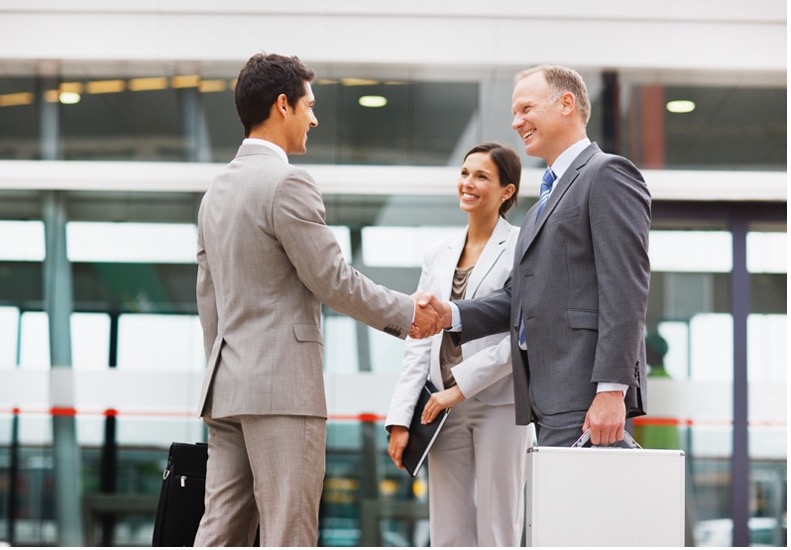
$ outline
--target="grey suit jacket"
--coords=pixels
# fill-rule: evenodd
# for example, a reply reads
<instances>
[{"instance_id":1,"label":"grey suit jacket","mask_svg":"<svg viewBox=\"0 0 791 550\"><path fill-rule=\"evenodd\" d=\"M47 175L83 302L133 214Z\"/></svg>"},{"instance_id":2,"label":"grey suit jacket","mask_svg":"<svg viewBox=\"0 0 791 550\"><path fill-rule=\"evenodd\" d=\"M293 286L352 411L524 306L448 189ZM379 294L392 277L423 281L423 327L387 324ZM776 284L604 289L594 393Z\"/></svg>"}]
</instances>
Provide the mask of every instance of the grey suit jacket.
<instances>
[{"instance_id":1,"label":"grey suit jacket","mask_svg":"<svg viewBox=\"0 0 791 550\"><path fill-rule=\"evenodd\" d=\"M462 345L463 361L451 369L454 377L466 399L477 399L489 405L513 404L514 398L510 344L506 332L483 337ZM385 426L398 425L409 426L417 398L428 375L437 388L444 389L440 368L439 355L442 338L442 333L423 340L407 339L400 378L394 390ZM501 289L511 270L519 229L500 217L470 276L466 294L472 299ZM455 268L465 244L467 232L465 231L433 247L425 256L418 290L430 292L444 300L450 299Z\"/></svg>"},{"instance_id":2,"label":"grey suit jacket","mask_svg":"<svg viewBox=\"0 0 791 550\"><path fill-rule=\"evenodd\" d=\"M650 272L647 248L650 222L650 195L641 174L628 159L603 153L596 144L591 144L574 161L556 185L540 218L536 220L536 206L529 210L522 224L511 277L502 289L486 298L458 302L462 325L459 341L464 342L495 332L511 330L517 424L528 424L533 417L589 409L599 382L621 383L629 386L626 397L627 416L645 414L646 383L644 329ZM517 345L517 330L520 312L524 313L527 342L527 364L520 360L523 356Z\"/></svg>"},{"instance_id":3,"label":"grey suit jacket","mask_svg":"<svg viewBox=\"0 0 791 550\"><path fill-rule=\"evenodd\" d=\"M200 414L215 417L246 414L302 415L327 417L322 364L323 343L320 322L321 304L403 339L409 333L415 306L410 297L375 284L347 264L331 229L325 223L325 209L320 191L307 171L286 163L274 150L259 144L243 144L234 160L215 178L201 201L198 223L198 273L196 293L208 364L200 402ZM206 406L211 389L211 408Z\"/></svg>"}]
</instances>

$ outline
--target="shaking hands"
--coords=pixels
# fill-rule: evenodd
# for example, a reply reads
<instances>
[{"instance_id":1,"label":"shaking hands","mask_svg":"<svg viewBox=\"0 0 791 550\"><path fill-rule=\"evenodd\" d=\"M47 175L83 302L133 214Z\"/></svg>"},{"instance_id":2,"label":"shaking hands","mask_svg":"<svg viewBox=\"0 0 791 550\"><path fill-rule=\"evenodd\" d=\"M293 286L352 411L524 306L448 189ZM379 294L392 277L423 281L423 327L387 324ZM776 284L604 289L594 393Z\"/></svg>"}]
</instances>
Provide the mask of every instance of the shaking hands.
<instances>
[{"instance_id":1,"label":"shaking hands","mask_svg":"<svg viewBox=\"0 0 791 550\"><path fill-rule=\"evenodd\" d=\"M421 339L437 334L446 328L450 328L452 322L451 317L451 312L449 304L440 300L433 294L417 292L411 296L415 302L415 317L410 331L409 336L416 339Z\"/></svg>"}]
</instances>

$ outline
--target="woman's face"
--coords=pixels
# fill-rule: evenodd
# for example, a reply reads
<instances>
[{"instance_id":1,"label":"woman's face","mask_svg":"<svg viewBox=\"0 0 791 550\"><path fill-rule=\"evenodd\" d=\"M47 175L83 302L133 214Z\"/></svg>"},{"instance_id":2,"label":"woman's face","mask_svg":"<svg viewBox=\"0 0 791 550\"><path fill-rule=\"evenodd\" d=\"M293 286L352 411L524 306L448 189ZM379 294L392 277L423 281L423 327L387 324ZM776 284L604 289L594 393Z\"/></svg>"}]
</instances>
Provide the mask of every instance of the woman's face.
<instances>
[{"instance_id":1,"label":"woman's face","mask_svg":"<svg viewBox=\"0 0 791 550\"><path fill-rule=\"evenodd\" d=\"M469 215L497 216L501 205L513 192L512 186L501 186L498 170L488 153L478 152L469 155L465 160L460 172L458 184L458 190L461 210Z\"/></svg>"}]
</instances>

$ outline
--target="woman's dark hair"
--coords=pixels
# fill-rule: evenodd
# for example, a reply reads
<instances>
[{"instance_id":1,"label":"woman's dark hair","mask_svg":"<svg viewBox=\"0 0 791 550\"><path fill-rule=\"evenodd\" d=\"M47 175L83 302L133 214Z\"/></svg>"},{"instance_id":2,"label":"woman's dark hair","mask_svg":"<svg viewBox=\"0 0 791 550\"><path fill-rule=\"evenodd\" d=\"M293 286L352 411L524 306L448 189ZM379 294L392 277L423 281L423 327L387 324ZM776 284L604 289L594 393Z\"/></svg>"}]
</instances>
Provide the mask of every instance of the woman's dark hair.
<instances>
[{"instance_id":1,"label":"woman's dark hair","mask_svg":"<svg viewBox=\"0 0 791 550\"><path fill-rule=\"evenodd\" d=\"M259 53L251 57L241 71L237 80L234 93L237 112L244 127L245 137L249 136L253 128L268 118L272 106L281 93L286 95L289 105L294 107L299 99L305 95L305 83L312 81L315 76L314 71L305 65L295 56L289 57L276 54L267 54Z\"/></svg>"},{"instance_id":2,"label":"woman's dark hair","mask_svg":"<svg viewBox=\"0 0 791 550\"><path fill-rule=\"evenodd\" d=\"M506 212L517 204L521 175L521 160L515 151L496 142L487 142L477 145L467 152L464 159L475 153L487 153L498 169L498 174L501 186L504 187L511 183L515 186L515 190L511 197L502 203L499 210L499 215L505 217Z\"/></svg>"}]
</instances>

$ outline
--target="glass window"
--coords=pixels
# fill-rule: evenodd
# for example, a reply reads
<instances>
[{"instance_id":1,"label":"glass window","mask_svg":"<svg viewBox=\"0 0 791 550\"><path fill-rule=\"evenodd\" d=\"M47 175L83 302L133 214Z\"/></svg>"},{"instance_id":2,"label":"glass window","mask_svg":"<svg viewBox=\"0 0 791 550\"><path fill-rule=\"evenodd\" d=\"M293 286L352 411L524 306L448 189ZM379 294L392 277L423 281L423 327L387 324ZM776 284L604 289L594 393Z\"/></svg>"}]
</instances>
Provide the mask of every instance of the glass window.
<instances>
[{"instance_id":1,"label":"glass window","mask_svg":"<svg viewBox=\"0 0 791 550\"><path fill-rule=\"evenodd\" d=\"M75 311L118 310L123 312L172 313L196 313L195 296L197 229L195 223L181 223L91 222L74 221L67 224L67 248L73 271Z\"/></svg>"},{"instance_id":2,"label":"glass window","mask_svg":"<svg viewBox=\"0 0 791 550\"><path fill-rule=\"evenodd\" d=\"M697 545L730 544L732 527L730 517L733 430L734 330L731 308L732 237L728 231L651 231L650 242L652 273L649 301L647 347L649 366L649 416L635 421L636 433L651 447L669 444L686 450L696 520L693 529ZM751 312L747 320L747 349L751 507L750 531L753 543L784 544L784 532L779 528L785 514L785 471L787 452L785 385L787 381L786 232L752 232L747 237L747 265L750 275ZM660 423L663 417L677 420L677 426ZM720 227L725 224L707 220L706 225Z\"/></svg>"},{"instance_id":3,"label":"glass window","mask_svg":"<svg viewBox=\"0 0 791 550\"><path fill-rule=\"evenodd\" d=\"M638 165L645 168L702 169L787 170L787 90L777 88L670 86L651 85L627 87L624 94L627 102L624 112L626 119L623 135L625 155Z\"/></svg>"},{"instance_id":4,"label":"glass window","mask_svg":"<svg viewBox=\"0 0 791 550\"><path fill-rule=\"evenodd\" d=\"M17 362L18 333L19 327L19 311L17 307L0 306L0 369L16 366Z\"/></svg>"},{"instance_id":5,"label":"glass window","mask_svg":"<svg viewBox=\"0 0 791 550\"><path fill-rule=\"evenodd\" d=\"M59 90L50 90L55 94L69 91L74 95L65 102L61 94L62 139L63 158L67 160L141 160L180 161L187 160L187 147L184 135L185 114L178 89L173 87L171 79L162 74L136 78L117 76L93 80L64 78Z\"/></svg>"},{"instance_id":6,"label":"glass window","mask_svg":"<svg viewBox=\"0 0 791 550\"><path fill-rule=\"evenodd\" d=\"M690 340L688 323L680 321L661 321L657 327L657 334L662 338L652 340L652 336L647 337L649 376L653 376L653 371L663 366L670 379L683 380L690 378L689 355Z\"/></svg>"},{"instance_id":7,"label":"glass window","mask_svg":"<svg viewBox=\"0 0 791 550\"><path fill-rule=\"evenodd\" d=\"M40 221L0 221L0 260L21 261L43 261L45 256L45 243L44 224Z\"/></svg>"},{"instance_id":8,"label":"glass window","mask_svg":"<svg viewBox=\"0 0 791 550\"><path fill-rule=\"evenodd\" d=\"M762 382L785 383L787 379L788 364L787 359L787 315L771 314L750 314L747 321L748 351L748 375L750 382Z\"/></svg>"},{"instance_id":9,"label":"glass window","mask_svg":"<svg viewBox=\"0 0 791 550\"><path fill-rule=\"evenodd\" d=\"M330 226L339 245L344 258L347 263L352 263L352 258L351 234L349 226Z\"/></svg>"},{"instance_id":10,"label":"glass window","mask_svg":"<svg viewBox=\"0 0 791 550\"><path fill-rule=\"evenodd\" d=\"M119 318L118 353L118 369L131 370L152 370L175 371L203 370L205 366L205 354L201 327L197 316L183 315L139 314L122 314Z\"/></svg>"},{"instance_id":11,"label":"glass window","mask_svg":"<svg viewBox=\"0 0 791 550\"><path fill-rule=\"evenodd\" d=\"M155 223L135 223L69 222L66 228L68 257L71 262L114 262L153 263L196 263L197 237L197 226L193 224Z\"/></svg>"},{"instance_id":12,"label":"glass window","mask_svg":"<svg viewBox=\"0 0 791 550\"><path fill-rule=\"evenodd\" d=\"M718 231L671 231L651 230L649 240L649 254L652 272L656 271L679 272L716 272L729 273L732 268L732 240L730 232Z\"/></svg>"},{"instance_id":13,"label":"glass window","mask_svg":"<svg viewBox=\"0 0 791 550\"><path fill-rule=\"evenodd\" d=\"M359 355L357 333L358 323L349 317L337 315L329 315L324 317L323 324L324 348L324 368L327 373L336 374L352 374L359 372Z\"/></svg>"},{"instance_id":14,"label":"glass window","mask_svg":"<svg viewBox=\"0 0 791 550\"><path fill-rule=\"evenodd\" d=\"M393 267L421 267L427 251L445 239L459 234L464 230L464 226L458 227L397 227L371 226L362 229L363 251L363 263L368 266Z\"/></svg>"},{"instance_id":15,"label":"glass window","mask_svg":"<svg viewBox=\"0 0 791 550\"><path fill-rule=\"evenodd\" d=\"M212 82L216 92L202 94L200 99L205 119L210 149L210 161L215 162L226 163L233 159L244 138L244 129L239 119L235 106L233 92L230 81L219 79L211 79L203 82ZM311 140L314 135L311 131Z\"/></svg>"},{"instance_id":16,"label":"glass window","mask_svg":"<svg viewBox=\"0 0 791 550\"><path fill-rule=\"evenodd\" d=\"M729 381L733 379L733 324L731 316L727 314L709 313L702 313L693 316L689 321L690 329L690 379L704 381Z\"/></svg>"},{"instance_id":17,"label":"glass window","mask_svg":"<svg viewBox=\"0 0 791 550\"><path fill-rule=\"evenodd\" d=\"M748 233L746 247L748 273L787 273L787 263L788 241L786 232L759 232L753 231Z\"/></svg>"},{"instance_id":18,"label":"glass window","mask_svg":"<svg viewBox=\"0 0 791 550\"><path fill-rule=\"evenodd\" d=\"M110 316L105 313L72 313L71 318L72 365L74 369L83 370L92 370L108 368L110 359Z\"/></svg>"},{"instance_id":19,"label":"glass window","mask_svg":"<svg viewBox=\"0 0 791 550\"><path fill-rule=\"evenodd\" d=\"M307 154L293 158L297 163L446 165L459 159L457 150L478 139L482 131L520 149L515 134L511 136L501 113L507 111L513 75L498 75L489 80L457 81L420 81L403 74L389 78L331 78L331 70L313 83L319 127L311 131ZM120 75L89 79L64 75L58 87L42 90L44 101L59 103L62 122L62 158L77 160L142 160L227 162L235 155L244 133L236 113L232 92L233 76L162 75ZM624 84L621 89L623 118L620 151L642 168L785 170L787 163L786 90L777 88L670 86ZM0 78L0 127L11 130L0 135L0 158L26 159L39 158L37 80L31 76ZM597 74L587 74L594 115L589 126L590 137L603 143L607 137L601 135L607 114L602 95L603 87ZM481 88L502 91L489 98L503 106L480 105ZM481 120L502 120L503 133ZM535 159L522 158L527 165L534 165ZM687 110L675 107L681 100Z\"/></svg>"},{"instance_id":20,"label":"glass window","mask_svg":"<svg viewBox=\"0 0 791 550\"><path fill-rule=\"evenodd\" d=\"M404 340L399 339L373 328L367 327L370 344L370 349L371 371L377 373L400 373L405 344Z\"/></svg>"},{"instance_id":21,"label":"glass window","mask_svg":"<svg viewBox=\"0 0 791 550\"><path fill-rule=\"evenodd\" d=\"M38 115L36 96L36 86L32 76L16 77L5 77L0 74L0 134L0 159L25 160L34 160L40 158Z\"/></svg>"},{"instance_id":22,"label":"glass window","mask_svg":"<svg viewBox=\"0 0 791 550\"><path fill-rule=\"evenodd\" d=\"M342 78L338 79L318 79L313 86L316 103L315 111L319 124L309 135L307 154L294 158L293 162L323 164L377 164L446 165L452 157L459 139L478 110L478 82L425 82L406 80L378 81L380 80ZM365 106L366 98L379 106Z\"/></svg>"},{"instance_id":23,"label":"glass window","mask_svg":"<svg viewBox=\"0 0 791 550\"><path fill-rule=\"evenodd\" d=\"M47 368L51 366L49 339L49 333L48 316L46 312L36 311L27 311L22 313L21 317L20 336L20 365L25 368L40 369Z\"/></svg>"}]
</instances>

